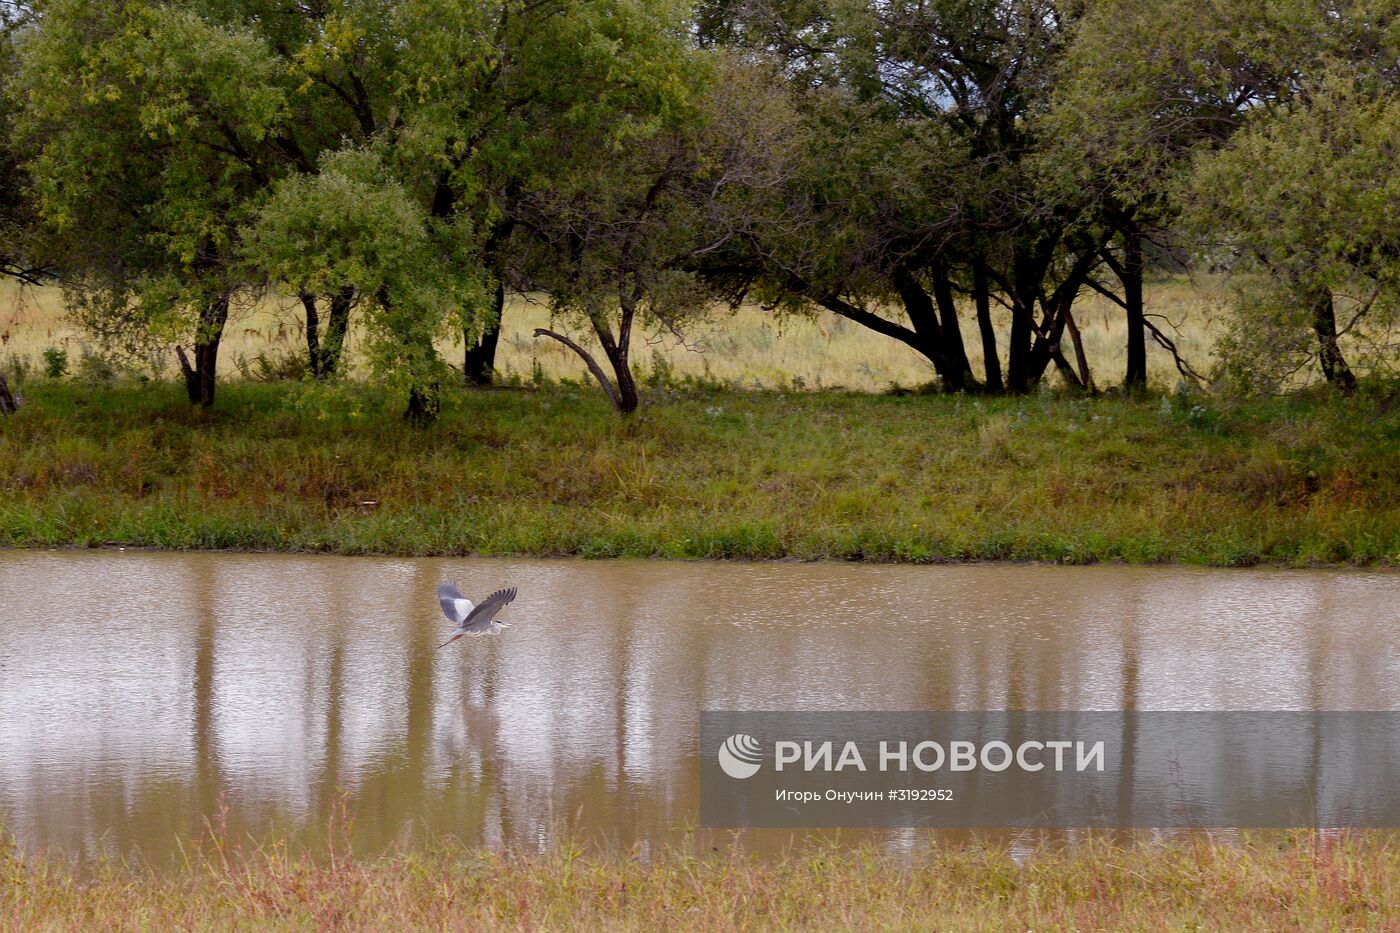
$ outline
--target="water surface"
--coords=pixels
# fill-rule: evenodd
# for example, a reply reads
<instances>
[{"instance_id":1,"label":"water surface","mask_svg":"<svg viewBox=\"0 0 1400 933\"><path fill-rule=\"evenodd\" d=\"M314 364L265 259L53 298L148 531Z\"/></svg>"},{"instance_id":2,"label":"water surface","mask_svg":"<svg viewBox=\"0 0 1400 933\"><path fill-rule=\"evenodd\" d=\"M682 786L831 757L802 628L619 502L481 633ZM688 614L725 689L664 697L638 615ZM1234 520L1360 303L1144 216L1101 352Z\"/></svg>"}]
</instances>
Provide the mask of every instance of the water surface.
<instances>
[{"instance_id":1,"label":"water surface","mask_svg":"<svg viewBox=\"0 0 1400 933\"><path fill-rule=\"evenodd\" d=\"M443 833L474 844L548 844L561 832L618 845L649 847L684 840L698 813L696 732L701 709L1400 709L1400 575L1375 572L989 565L939 566L395 559L263 555L0 551L0 821L26 849L85 859L105 852L163 859L210 826L256 838L287 835L318 846L337 811L349 814L354 848L369 852ZM466 639L435 652L447 629L433 592L442 580L456 580L470 596L513 584L521 595L503 616L514 625L495 638Z\"/></svg>"}]
</instances>

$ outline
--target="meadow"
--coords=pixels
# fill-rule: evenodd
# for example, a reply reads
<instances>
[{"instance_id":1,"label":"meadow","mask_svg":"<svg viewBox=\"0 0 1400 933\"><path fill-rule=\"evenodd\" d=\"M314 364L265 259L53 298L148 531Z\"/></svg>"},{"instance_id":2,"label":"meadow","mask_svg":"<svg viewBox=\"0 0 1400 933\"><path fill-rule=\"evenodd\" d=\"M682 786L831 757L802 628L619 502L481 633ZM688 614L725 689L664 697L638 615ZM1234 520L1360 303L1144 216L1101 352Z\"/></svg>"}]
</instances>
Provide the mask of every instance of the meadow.
<instances>
[{"instance_id":1,"label":"meadow","mask_svg":"<svg viewBox=\"0 0 1400 933\"><path fill-rule=\"evenodd\" d=\"M696 330L688 344L659 343L637 363L647 405L636 418L618 419L567 349L527 336L549 313L528 297L507 307L496 390L447 389L440 423L423 431L401 423L397 395L355 375L327 385L275 378L303 350L293 311L268 301L242 312L221 355L224 383L212 412L192 410L173 380L105 365L65 320L57 290L12 290L0 297L0 355L27 404L0 426L0 546L123 545L434 555L481 554L932 561L969 559L1378 565L1400 562L1400 411L1393 386L1378 382L1350 401L1316 388L1283 397L1233 400L1185 390L1165 352L1152 352L1156 396L1074 398L1049 388L1024 399L948 396L926 391L932 373L911 350L836 317L775 318L746 306ZM1150 304L1181 325L1181 350L1204 367L1223 285L1163 280L1153 287ZM1079 314L1092 364L1105 381L1121 367L1121 315L1088 302ZM45 375L53 349L63 350L63 372Z\"/></svg>"},{"instance_id":2,"label":"meadow","mask_svg":"<svg viewBox=\"0 0 1400 933\"><path fill-rule=\"evenodd\" d=\"M744 390L653 379L643 413L621 420L592 387L561 385L446 392L440 421L430 429L413 428L398 416L399 397L358 383L230 383L211 412L191 408L174 384L29 379L25 406L0 425L0 546L134 546L306 551L358 554L885 560L889 561L1004 560L1385 565L1400 562L1400 398L1379 388L1346 400L1322 393L1236 403L1191 397L1073 399L1047 393L1021 398Z\"/></svg>"},{"instance_id":3,"label":"meadow","mask_svg":"<svg viewBox=\"0 0 1400 933\"><path fill-rule=\"evenodd\" d=\"M927 850L897 857L872 849L803 848L783 858L755 860L737 848L723 854L676 852L645 859L629 854L597 854L564 845L544 852L468 850L448 842L426 851L366 860L299 856L277 846L254 849L209 840L192 847L185 865L170 872L108 862L81 876L59 865L31 864L0 847L0 920L12 929L211 930L518 930L875 930L1383 930L1394 929L1400 910L1400 852L1384 834L1331 835L1300 833L1243 842L1216 842L1207 837L1147 844L1086 843L1027 854L979 844Z\"/></svg>"},{"instance_id":4,"label":"meadow","mask_svg":"<svg viewBox=\"0 0 1400 933\"><path fill-rule=\"evenodd\" d=\"M809 316L776 316L751 304L735 309L717 306L711 318L687 328L683 340L669 333L639 335L632 357L643 370L663 369L671 374L721 383L736 388L839 389L867 392L923 386L936 378L929 362L906 346L822 309ZM73 370L97 347L65 318L62 296L58 288L25 289L0 280L0 363L43 370L45 349L63 350ZM220 373L224 379L255 379L284 370L287 359L299 359L305 352L302 310L295 300L271 297L236 307L221 348ZM568 321L553 321L542 296L512 296L506 306L496 366L504 381L588 380L586 368L572 352L555 341L533 337L535 327L556 326L589 347L597 343L586 330ZM1206 370L1229 295L1222 279L1206 277L1158 279L1147 292L1148 311L1164 316L1157 322L1198 370ZM1122 311L1097 294L1085 294L1076 305L1076 318L1083 332L1086 355L1098 384L1106 388L1121 380L1125 363L1125 326ZM1169 354L1153 346L1149 350L1149 378L1155 386L1171 390L1181 378ZM963 327L974 372L981 374L983 362L972 312L964 308ZM438 343L445 360L461 365L461 340L448 337ZM147 367L168 378L177 370L172 352L153 359ZM994 307L1000 346L1006 346L1010 314ZM364 368L353 330L348 347L351 374Z\"/></svg>"}]
</instances>

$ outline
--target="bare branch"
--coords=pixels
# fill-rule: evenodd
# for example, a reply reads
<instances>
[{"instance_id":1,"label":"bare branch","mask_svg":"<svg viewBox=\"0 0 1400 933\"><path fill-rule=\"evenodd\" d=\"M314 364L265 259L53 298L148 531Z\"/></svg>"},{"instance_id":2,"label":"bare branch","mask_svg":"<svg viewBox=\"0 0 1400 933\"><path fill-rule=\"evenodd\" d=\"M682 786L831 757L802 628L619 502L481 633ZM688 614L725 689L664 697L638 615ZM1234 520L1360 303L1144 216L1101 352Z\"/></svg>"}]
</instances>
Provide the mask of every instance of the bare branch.
<instances>
[{"instance_id":1,"label":"bare branch","mask_svg":"<svg viewBox=\"0 0 1400 933\"><path fill-rule=\"evenodd\" d=\"M577 355L581 357L601 386L616 409L622 411L621 398L616 388L592 355L570 338L557 332L544 328L535 328L534 337L549 337L558 341L574 351Z\"/></svg>"},{"instance_id":2,"label":"bare branch","mask_svg":"<svg viewBox=\"0 0 1400 933\"><path fill-rule=\"evenodd\" d=\"M1164 334L1160 329L1144 316L1144 327L1151 333L1158 344L1171 353L1175 364L1179 372L1184 376L1192 380L1199 386L1205 383L1205 379L1187 363L1180 354L1174 342Z\"/></svg>"}]
</instances>

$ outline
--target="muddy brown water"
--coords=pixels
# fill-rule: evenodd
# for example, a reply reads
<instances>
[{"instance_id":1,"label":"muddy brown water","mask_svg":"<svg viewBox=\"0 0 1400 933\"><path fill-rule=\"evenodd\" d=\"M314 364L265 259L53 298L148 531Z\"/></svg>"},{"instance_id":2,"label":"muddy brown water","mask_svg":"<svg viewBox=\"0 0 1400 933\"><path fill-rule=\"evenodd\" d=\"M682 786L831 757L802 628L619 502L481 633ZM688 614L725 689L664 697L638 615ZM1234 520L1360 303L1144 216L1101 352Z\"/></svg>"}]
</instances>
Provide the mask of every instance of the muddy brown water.
<instances>
[{"instance_id":1,"label":"muddy brown water","mask_svg":"<svg viewBox=\"0 0 1400 933\"><path fill-rule=\"evenodd\" d=\"M287 838L316 849L335 825L361 853L449 835L471 844L546 846L561 836L641 849L694 844L698 805L696 733L702 709L1400 709L1400 575L1383 572L995 565L936 566L400 559L197 553L0 551L0 822L25 851L84 860L103 853L166 859L211 827L244 840ZM448 628L433 594L442 580L454 580L476 598L502 585L520 588L503 633L433 649ZM756 848L787 844L769 831L749 834Z\"/></svg>"}]
</instances>

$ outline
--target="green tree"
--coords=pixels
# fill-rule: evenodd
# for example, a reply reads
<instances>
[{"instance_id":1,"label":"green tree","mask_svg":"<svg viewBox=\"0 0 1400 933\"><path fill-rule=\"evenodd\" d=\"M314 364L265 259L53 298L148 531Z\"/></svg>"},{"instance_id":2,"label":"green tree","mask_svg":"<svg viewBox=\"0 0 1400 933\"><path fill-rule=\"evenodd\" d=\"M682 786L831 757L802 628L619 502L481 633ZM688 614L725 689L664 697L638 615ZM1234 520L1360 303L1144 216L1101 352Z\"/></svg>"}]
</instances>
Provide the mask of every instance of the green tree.
<instances>
[{"instance_id":1,"label":"green tree","mask_svg":"<svg viewBox=\"0 0 1400 933\"><path fill-rule=\"evenodd\" d=\"M1227 251L1238 269L1256 274L1241 277L1240 294L1243 315L1225 343L1227 371L1250 388L1275 388L1302 363L1314 359L1323 378L1344 394L1354 393L1358 382L1341 344L1347 337L1378 366L1393 366L1396 350L1392 335L1400 302L1400 235L1394 220L1400 213L1400 179L1394 169L1400 149L1400 88L1381 87L1347 69L1330 73L1319 85L1277 109L1253 115L1222 150L1200 157L1191 181L1192 220Z\"/></svg>"},{"instance_id":2,"label":"green tree","mask_svg":"<svg viewBox=\"0 0 1400 933\"><path fill-rule=\"evenodd\" d=\"M194 400L211 404L219 340L234 298L271 286L296 292L306 310L310 369L321 376L335 371L352 307L372 311L374 333L395 333L402 351L376 355L380 372L396 359L406 375L412 417L431 417L440 375L431 341L447 319L475 335L497 324L509 262L503 248L514 222L511 207L529 180L571 171L570 139L593 145L599 128L643 126L675 96L678 7L625 0L468 3L464 0L203 0L177 6L144 0L98 5L52 0L22 50L20 82L27 101L23 122L42 217L60 236L67 285L80 319L108 342L132 349L175 343ZM375 228L342 197L350 188L419 212L389 211ZM307 250L301 269L287 258L289 243ZM401 234L404 248L385 252L386 237Z\"/></svg>"},{"instance_id":3,"label":"green tree","mask_svg":"<svg viewBox=\"0 0 1400 933\"><path fill-rule=\"evenodd\" d=\"M40 215L54 233L54 248L62 257L64 283L80 321L115 346L129 349L174 343L191 402L213 404L219 344L235 294L249 283L240 277L236 254L242 228L277 169L273 144L288 112L283 70L264 44L246 30L210 24L191 10L143 2L95 4L58 0L42 6L40 24L22 42L17 83L27 102L20 123L20 140L34 152L30 165Z\"/></svg>"},{"instance_id":4,"label":"green tree","mask_svg":"<svg viewBox=\"0 0 1400 933\"><path fill-rule=\"evenodd\" d=\"M28 183L21 150L17 143L15 126L20 103L14 87L18 62L14 47L17 34L32 23L32 12L27 6L7 0L0 3L0 277L10 277L27 284L39 284L46 271L35 250L34 208L28 195Z\"/></svg>"},{"instance_id":5,"label":"green tree","mask_svg":"<svg viewBox=\"0 0 1400 933\"><path fill-rule=\"evenodd\" d=\"M1121 297L1095 281L1090 284L1124 308L1127 319L1127 365L1123 384L1130 390L1146 386L1146 333L1175 353L1171 340L1151 323L1144 303L1145 243L1155 237L1167 245L1180 204L1171 194L1196 149L1218 145L1234 131L1246 110L1269 104L1287 94L1288 70L1298 60L1300 25L1310 14L1305 3L1242 4L1232 0L1192 3L1173 0L1133 3L1122 0L1097 0L1079 21L1057 74L1050 113L1044 123L1048 138L1040 163L1045 184L1083 192L1112 239L1102 254L1121 285ZM1182 373L1192 372L1177 356Z\"/></svg>"},{"instance_id":6,"label":"green tree","mask_svg":"<svg viewBox=\"0 0 1400 933\"><path fill-rule=\"evenodd\" d=\"M317 173L292 175L279 182L248 233L243 249L253 262L278 281L294 283L300 295L336 295L364 306L365 343L373 370L390 384L399 384L410 393L423 393L442 378L441 362L432 345L450 327L461 327L464 310L480 305L480 268L469 251L473 239L448 220L435 219L385 165L381 153L373 149L348 149L328 154ZM410 413L417 418L431 417L433 400L425 396ZM344 331L329 335L325 352L338 354Z\"/></svg>"},{"instance_id":7,"label":"green tree","mask_svg":"<svg viewBox=\"0 0 1400 933\"><path fill-rule=\"evenodd\" d=\"M1242 164L1231 152L1242 126L1258 133L1277 114L1290 114L1283 125L1298 129L1314 117L1298 115L1339 63L1351 74L1368 75L1373 91L1394 83L1397 9L1390 0L1366 0L1328 5L1302 0L1249 4L1234 0L1129 2L1097 0L1079 23L1057 78L1053 109L1045 123L1054 138L1043 159L1047 183L1087 191L1117 245L1104 256L1121 281L1122 297L1095 285L1125 308L1129 320L1127 385L1145 382L1145 331L1171 350L1171 341L1149 322L1142 299L1143 240L1152 234L1172 233L1184 208L1192 216L1191 233L1206 238L1209 262L1225 261L1252 272L1248 280L1263 285L1242 298L1238 351L1249 345L1266 356L1262 334L1292 331L1267 318L1285 293L1319 323L1318 341L1331 348L1329 303L1314 290L1300 292L1294 264L1275 250L1280 232L1270 222L1224 212L1222 179L1229 177L1235 197L1276 196L1298 203L1324 201L1321 177L1292 173L1273 163ZM1332 361L1323 367L1345 385L1350 371L1330 348L1318 358ZM1195 192L1183 179L1196 172L1203 187ZM1265 184L1266 177L1285 177L1287 185ZM1225 252L1212 246L1221 239L1229 241ZM1211 168L1218 150L1223 161Z\"/></svg>"},{"instance_id":8,"label":"green tree","mask_svg":"<svg viewBox=\"0 0 1400 933\"><path fill-rule=\"evenodd\" d=\"M1030 157L1040 144L1039 115L1047 104L1051 81L1079 3L1009 3L999 0L874 3L867 0L746 0L705 4L699 14L705 41L739 44L775 56L802 104L811 143L808 172L796 174L792 192L777 207L776 239L756 235L752 274L772 289L784 289L909 345L927 357L947 389L1029 390L1053 361L1072 383L1080 380L1059 349L1067 327L1073 335L1070 307L1100 260L1103 232L1082 222L1079 193L1040 185ZM956 303L959 292L973 297L986 366L980 387L969 365ZM789 254L788 207L806 203L822 219L800 250ZM1013 317L1004 377L990 314L993 300L1005 302ZM903 315L885 310L893 300Z\"/></svg>"},{"instance_id":9,"label":"green tree","mask_svg":"<svg viewBox=\"0 0 1400 933\"><path fill-rule=\"evenodd\" d=\"M685 95L686 44L679 5L618 0L470 3L459 0L405 0L401 3L347 7L296 58L307 77L342 88L344 97L364 101L363 129L395 183L421 206L439 255L462 266L452 273L425 274L421 267L369 277L372 282L397 281L444 284L447 293L469 302L453 317L467 335L466 375L475 382L489 381L491 356L508 279L517 274L509 244L525 199L544 191L567 188L602 147L611 148L654 131ZM378 62L384 80L359 80L328 74L354 57ZM410 416L428 416L435 403L431 383L410 390ZM414 332L421 343L412 358L435 358L429 338L442 318L431 314ZM338 274L343 287L368 296L382 311L390 294ZM377 259L354 263L336 253L321 264L339 270L377 268ZM413 305L421 310L445 307L444 302L420 300ZM351 250L363 249L371 240L352 240ZM342 250L322 237L318 242L335 253ZM337 220L326 218L326 229L336 229Z\"/></svg>"},{"instance_id":10,"label":"green tree","mask_svg":"<svg viewBox=\"0 0 1400 933\"><path fill-rule=\"evenodd\" d=\"M528 282L548 293L553 314L586 326L596 339L611 373L575 339L550 328L536 329L536 336L556 339L580 356L619 413L630 413L638 407L639 397L629 357L635 330L649 328L682 335L687 324L707 311L717 296L697 270L744 232L729 199L771 183L776 160L765 144L773 109L764 106L763 77L721 58L692 51L675 18L669 27L648 33L671 47L654 56L672 74L656 84L666 92L650 99L636 99L607 120L549 134L562 147L543 163L568 166L567 172L548 172L521 197L514 245L523 261L519 272Z\"/></svg>"}]
</instances>

